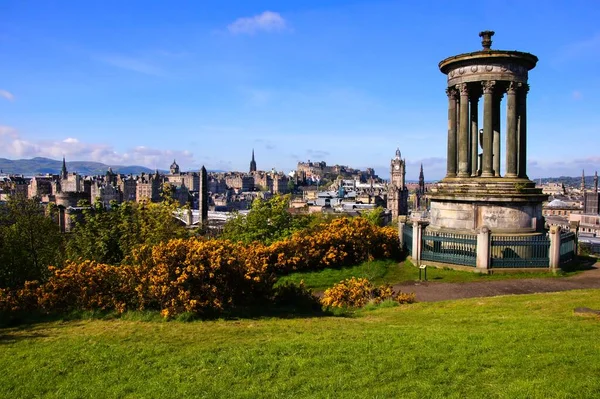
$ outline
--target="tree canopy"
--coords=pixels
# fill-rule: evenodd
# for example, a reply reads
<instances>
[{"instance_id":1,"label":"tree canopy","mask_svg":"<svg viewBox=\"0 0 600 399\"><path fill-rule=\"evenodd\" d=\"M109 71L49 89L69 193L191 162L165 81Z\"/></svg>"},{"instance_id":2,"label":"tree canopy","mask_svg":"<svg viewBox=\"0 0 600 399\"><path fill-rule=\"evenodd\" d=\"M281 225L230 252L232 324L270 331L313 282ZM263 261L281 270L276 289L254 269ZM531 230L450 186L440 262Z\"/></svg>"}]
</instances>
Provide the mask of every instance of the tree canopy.
<instances>
[{"instance_id":1,"label":"tree canopy","mask_svg":"<svg viewBox=\"0 0 600 399\"><path fill-rule=\"evenodd\" d=\"M42 280L47 272L47 265L56 265L60 263L63 249L63 238L59 231L58 224L51 218L52 208L46 211L37 198L29 199L23 196L11 196L7 202L0 206L0 288L21 286L26 280Z\"/></svg>"},{"instance_id":2,"label":"tree canopy","mask_svg":"<svg viewBox=\"0 0 600 399\"><path fill-rule=\"evenodd\" d=\"M293 215L288 211L290 195L277 195L268 200L257 198L253 203L248 215L238 214L226 223L222 234L222 238L249 243L257 241L268 244L289 236L294 232L310 225L312 218L308 215Z\"/></svg>"},{"instance_id":3,"label":"tree canopy","mask_svg":"<svg viewBox=\"0 0 600 399\"><path fill-rule=\"evenodd\" d=\"M90 206L86 206L83 212L82 218L76 225L67 244L67 258L73 260L81 259L90 260L111 264L120 264L137 247L144 244L151 246L171 239L187 237L188 233L184 226L172 216L177 206L174 202L154 203L143 203L125 202L121 204L113 203L109 210L98 202Z\"/></svg>"}]
</instances>

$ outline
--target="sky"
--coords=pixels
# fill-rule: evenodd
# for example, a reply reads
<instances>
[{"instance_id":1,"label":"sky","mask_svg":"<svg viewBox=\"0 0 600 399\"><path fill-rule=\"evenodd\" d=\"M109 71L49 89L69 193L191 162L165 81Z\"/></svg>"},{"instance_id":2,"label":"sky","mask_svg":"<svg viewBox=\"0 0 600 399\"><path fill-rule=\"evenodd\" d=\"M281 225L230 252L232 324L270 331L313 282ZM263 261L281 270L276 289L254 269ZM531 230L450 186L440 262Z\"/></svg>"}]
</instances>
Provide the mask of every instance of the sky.
<instances>
[{"instance_id":1,"label":"sky","mask_svg":"<svg viewBox=\"0 0 600 399\"><path fill-rule=\"evenodd\" d=\"M529 74L528 119L528 173L531 178L592 174L600 165L600 1L477 1L464 3L443 1L342 1L332 0L240 1L2 0L0 10L0 157L16 159L40 156L57 159L97 161L112 165L141 165L165 170L175 158L182 170L213 169L247 171L253 148L259 170L294 170L298 161L324 161L359 168L373 167L380 176L389 177L389 163L398 147L407 163L407 180L417 179L421 162L427 181L445 176L447 132L446 78L438 69L439 61L452 55L480 50L480 30L495 30L492 48L530 52L540 57L536 68Z\"/></svg>"}]
</instances>

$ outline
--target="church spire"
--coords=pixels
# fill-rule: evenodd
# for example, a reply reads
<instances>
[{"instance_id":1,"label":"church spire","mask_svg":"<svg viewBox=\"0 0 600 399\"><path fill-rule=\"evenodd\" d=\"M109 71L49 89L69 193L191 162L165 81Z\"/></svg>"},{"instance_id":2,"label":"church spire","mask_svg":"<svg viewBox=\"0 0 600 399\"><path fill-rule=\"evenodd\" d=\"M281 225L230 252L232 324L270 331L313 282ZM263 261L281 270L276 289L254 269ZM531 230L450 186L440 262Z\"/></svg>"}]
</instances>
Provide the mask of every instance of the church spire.
<instances>
[{"instance_id":1,"label":"church spire","mask_svg":"<svg viewBox=\"0 0 600 399\"><path fill-rule=\"evenodd\" d=\"M63 160L61 172L61 178L66 179L68 176L68 172L66 166L66 161L64 156L63 155Z\"/></svg>"},{"instance_id":2,"label":"church spire","mask_svg":"<svg viewBox=\"0 0 600 399\"><path fill-rule=\"evenodd\" d=\"M395 154L395 159L401 159L401 153L398 147Z\"/></svg>"},{"instance_id":3,"label":"church spire","mask_svg":"<svg viewBox=\"0 0 600 399\"><path fill-rule=\"evenodd\" d=\"M423 171L423 166L422 162L420 167L419 182L419 193L424 195L425 191L424 173Z\"/></svg>"},{"instance_id":4,"label":"church spire","mask_svg":"<svg viewBox=\"0 0 600 399\"><path fill-rule=\"evenodd\" d=\"M255 158L254 149L252 149L252 158L250 164L250 172L256 172L256 163Z\"/></svg>"}]
</instances>

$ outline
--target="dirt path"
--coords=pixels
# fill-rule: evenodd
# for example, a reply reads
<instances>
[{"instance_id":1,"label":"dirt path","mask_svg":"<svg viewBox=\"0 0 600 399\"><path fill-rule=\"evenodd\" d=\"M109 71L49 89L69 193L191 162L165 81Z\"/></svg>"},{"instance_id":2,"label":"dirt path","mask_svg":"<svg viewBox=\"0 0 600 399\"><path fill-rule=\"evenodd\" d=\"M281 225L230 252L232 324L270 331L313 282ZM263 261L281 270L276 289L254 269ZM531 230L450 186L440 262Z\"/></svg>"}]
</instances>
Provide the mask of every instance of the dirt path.
<instances>
[{"instance_id":1,"label":"dirt path","mask_svg":"<svg viewBox=\"0 0 600 399\"><path fill-rule=\"evenodd\" d=\"M485 297L514 294L523 294L564 291L578 289L600 288L600 262L591 269L570 277L558 278L515 279L459 283L411 282L394 285L394 291L414 292L419 302L431 302L456 299L478 297Z\"/></svg>"}]
</instances>

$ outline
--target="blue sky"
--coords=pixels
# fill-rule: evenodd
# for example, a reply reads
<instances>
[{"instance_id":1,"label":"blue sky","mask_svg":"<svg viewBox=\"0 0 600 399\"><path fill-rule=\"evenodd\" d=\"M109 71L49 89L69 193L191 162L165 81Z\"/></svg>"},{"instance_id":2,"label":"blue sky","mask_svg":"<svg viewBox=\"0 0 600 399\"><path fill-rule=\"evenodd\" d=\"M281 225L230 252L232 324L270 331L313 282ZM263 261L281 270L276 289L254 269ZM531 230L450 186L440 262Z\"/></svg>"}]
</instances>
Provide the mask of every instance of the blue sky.
<instances>
[{"instance_id":1,"label":"blue sky","mask_svg":"<svg viewBox=\"0 0 600 399\"><path fill-rule=\"evenodd\" d=\"M531 74L528 104L529 177L580 175L583 168L590 174L600 165L600 3L596 1L479 1L475 2L335 1L131 1L6 1L0 2L0 146L0 156L13 159L37 156L100 161L109 164L135 164L166 169L174 157L185 171L205 165L208 169L247 170L254 147L259 169L293 170L298 161L317 160L363 168L373 166L380 175L389 176L389 162L398 146L408 163L407 179L417 179L420 162L424 164L426 179L440 179L445 173L447 114L446 81L436 65L447 56L480 50L479 30L496 30L492 48L532 52L541 59Z\"/></svg>"}]
</instances>

